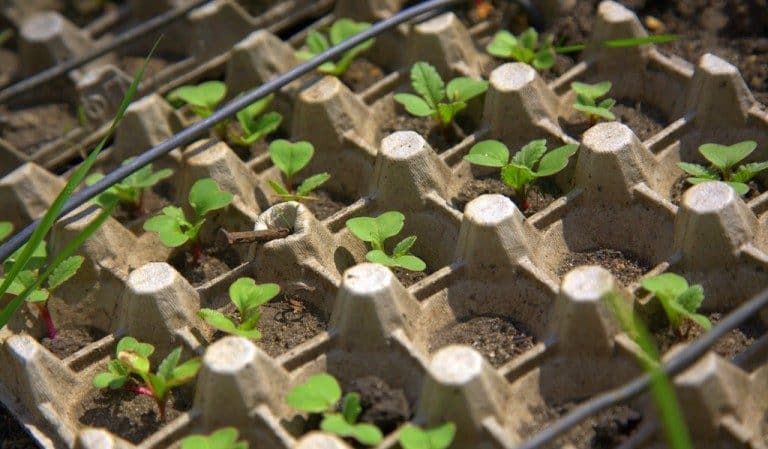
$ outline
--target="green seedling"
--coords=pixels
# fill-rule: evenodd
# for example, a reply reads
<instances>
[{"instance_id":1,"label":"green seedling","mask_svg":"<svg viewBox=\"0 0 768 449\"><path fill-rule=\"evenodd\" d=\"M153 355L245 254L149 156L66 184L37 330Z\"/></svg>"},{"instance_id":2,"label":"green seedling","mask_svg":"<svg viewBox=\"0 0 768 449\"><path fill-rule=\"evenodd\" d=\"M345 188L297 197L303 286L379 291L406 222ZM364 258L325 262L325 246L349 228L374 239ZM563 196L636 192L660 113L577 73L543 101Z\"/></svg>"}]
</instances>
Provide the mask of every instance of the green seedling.
<instances>
[{"instance_id":1,"label":"green seedling","mask_svg":"<svg viewBox=\"0 0 768 449\"><path fill-rule=\"evenodd\" d=\"M239 433L235 427L226 427L215 431L209 435L195 435L184 438L181 443L181 449L249 449L249 444L245 441L238 441Z\"/></svg>"},{"instance_id":2,"label":"green seedling","mask_svg":"<svg viewBox=\"0 0 768 449\"><path fill-rule=\"evenodd\" d=\"M179 87L170 92L167 96L168 101L177 107L182 105L187 104L193 112L201 118L205 118L212 115L218 105L226 97L226 85L220 81L207 81L196 85L187 85Z\"/></svg>"},{"instance_id":3,"label":"green seedling","mask_svg":"<svg viewBox=\"0 0 768 449\"><path fill-rule=\"evenodd\" d=\"M410 424L403 428L399 435L399 442L403 449L447 449L453 441L456 431L455 423L447 422L431 429L422 429L416 426Z\"/></svg>"},{"instance_id":4,"label":"green seedling","mask_svg":"<svg viewBox=\"0 0 768 449\"><path fill-rule=\"evenodd\" d=\"M158 43L156 41L142 66L137 72L121 101L115 116L105 134L96 146L79 166L74 171L65 185L41 219L27 242L15 256L15 260L10 270L6 270L4 279L0 284L0 297L6 294L22 272L30 269L28 266L37 248L44 243L45 238L53 226L66 203L94 165L100 153L114 133L122 119L136 92L147 65ZM7 325L11 318L26 300L46 282L53 273L72 256L75 251L110 217L112 210L108 208L99 213L80 233L70 239L62 249L49 263L45 264L46 268L20 293L0 308L0 329Z\"/></svg>"},{"instance_id":5,"label":"green seedling","mask_svg":"<svg viewBox=\"0 0 768 449\"><path fill-rule=\"evenodd\" d=\"M667 316L670 326L679 334L684 323L689 320L695 323L705 330L711 329L712 325L707 317L697 312L704 299L703 287L699 284L690 286L684 277L672 273L665 273L641 280L642 287L652 293L659 301Z\"/></svg>"},{"instance_id":6,"label":"green seedling","mask_svg":"<svg viewBox=\"0 0 768 449\"><path fill-rule=\"evenodd\" d=\"M261 316L261 311L260 307L275 297L280 292L280 288L277 284L271 283L258 285L252 278L239 278L229 288L230 299L238 311L240 318L240 323L236 324L220 312L210 309L201 309L197 314L211 326L226 333L256 340L261 339L261 332L257 329Z\"/></svg>"},{"instance_id":7,"label":"green seedling","mask_svg":"<svg viewBox=\"0 0 768 449\"><path fill-rule=\"evenodd\" d=\"M235 115L240 126L241 134L233 133L229 133L229 140L237 145L247 146L263 139L268 135L276 131L282 122L282 116L277 112L273 112L263 113L275 97L272 94L253 103L240 111Z\"/></svg>"},{"instance_id":8,"label":"green seedling","mask_svg":"<svg viewBox=\"0 0 768 449\"><path fill-rule=\"evenodd\" d=\"M98 373L93 380L93 385L98 389L108 388L114 390L123 389L151 397L156 402L160 415L161 422L165 420L166 407L170 390L192 381L197 374L201 364L200 359L194 358L179 365L182 347L174 349L159 365L156 373L152 373L149 357L154 353L155 349L153 345L139 342L134 337L124 337L117 343L116 358L108 363L106 372Z\"/></svg>"},{"instance_id":9,"label":"green seedling","mask_svg":"<svg viewBox=\"0 0 768 449\"><path fill-rule=\"evenodd\" d=\"M269 146L269 152L272 162L282 173L285 185L272 181L268 181L271 188L284 200L309 200L314 198L307 196L313 191L318 188L330 179L330 174L325 172L311 176L303 181L294 192L293 187L293 176L308 165L314 155L314 148L311 143L304 141L293 143L283 139L279 139L272 142Z\"/></svg>"},{"instance_id":10,"label":"green seedling","mask_svg":"<svg viewBox=\"0 0 768 449\"><path fill-rule=\"evenodd\" d=\"M145 212L142 206L142 201L144 192L164 179L168 178L173 175L173 170L169 169L163 169L156 172L153 171L152 164L148 164L119 182L110 187L94 199L94 202L103 207L120 203L126 204L136 210L139 215L144 215ZM100 173L94 173L86 178L86 184L90 186L102 179L104 175ZM130 163L134 158L129 158L123 162L123 165Z\"/></svg>"},{"instance_id":11,"label":"green seedling","mask_svg":"<svg viewBox=\"0 0 768 449\"><path fill-rule=\"evenodd\" d=\"M467 77L454 78L446 85L435 68L426 62L418 62L413 65L410 74L412 87L420 96L407 93L399 93L394 96L395 101L401 103L410 114L419 117L431 117L444 127L450 125L458 113L466 108L469 100L483 94L488 89L488 82L483 80L477 80Z\"/></svg>"},{"instance_id":12,"label":"green seedling","mask_svg":"<svg viewBox=\"0 0 768 449\"><path fill-rule=\"evenodd\" d=\"M404 226L405 217L402 213L395 211L388 211L376 217L359 217L346 220L346 226L355 237L371 244L372 248L365 256L368 261L391 267L400 267L412 271L423 271L427 266L422 259L408 253L416 240L416 236L409 236L400 241L394 248L391 255L387 254L384 244L385 240L400 233Z\"/></svg>"},{"instance_id":13,"label":"green seedling","mask_svg":"<svg viewBox=\"0 0 768 449\"><path fill-rule=\"evenodd\" d=\"M41 319L46 326L48 337L52 339L56 338L57 330L50 313L48 302L55 289L74 276L84 261L83 256L69 256L54 268L43 284L36 282L44 270L48 256L45 243L41 242L33 252L24 269L20 271L12 281L5 293L12 296L19 296L28 288L32 289L26 298L27 302L35 305L38 309ZM7 259L4 263L4 272L8 273L12 271L25 247L23 246ZM0 283L4 282L5 278L0 277Z\"/></svg>"},{"instance_id":14,"label":"green seedling","mask_svg":"<svg viewBox=\"0 0 768 449\"><path fill-rule=\"evenodd\" d=\"M202 252L198 239L198 235L208 213L228 206L234 197L231 193L220 190L219 185L212 178L204 178L195 182L190 190L188 197L189 203L195 213L192 222L188 221L182 209L174 206L168 206L163 209L161 214L151 218L144 223L144 230L158 233L162 243L168 247L175 248L190 242L192 247L193 262L198 263Z\"/></svg>"},{"instance_id":15,"label":"green seedling","mask_svg":"<svg viewBox=\"0 0 768 449\"><path fill-rule=\"evenodd\" d=\"M608 93L612 87L612 83L608 81L592 84L592 85L579 82L575 82L571 83L571 88L576 95L576 99L573 105L573 109L582 112L588 119L591 126L597 123L598 118L603 118L607 120L615 120L615 115L611 112L611 108L615 105L616 101L611 98L606 98L598 102L598 99Z\"/></svg>"},{"instance_id":16,"label":"green seedling","mask_svg":"<svg viewBox=\"0 0 768 449\"><path fill-rule=\"evenodd\" d=\"M289 406L301 411L323 415L320 426L321 430L344 437L350 437L365 445L373 446L379 444L383 438L381 431L374 425L365 423L358 423L357 420L362 410L359 393L347 393L342 400L342 390L337 380L329 374L318 374L310 377L306 382L291 389L285 399ZM336 412L336 405L341 400L341 413Z\"/></svg>"},{"instance_id":17,"label":"green seedling","mask_svg":"<svg viewBox=\"0 0 768 449\"><path fill-rule=\"evenodd\" d=\"M361 22L356 22L347 18L343 18L335 21L330 28L328 38L323 33L313 30L308 33L304 49L296 52L296 56L300 59L305 60L309 60L328 49L341 43L364 31L371 26L369 23ZM346 51L338 62L326 62L319 66L317 70L321 73L336 76L341 76L349 68L356 57L373 46L375 39L369 39Z\"/></svg>"},{"instance_id":18,"label":"green seedling","mask_svg":"<svg viewBox=\"0 0 768 449\"><path fill-rule=\"evenodd\" d=\"M489 167L497 167L501 169L501 179L514 190L522 203L521 208L526 211L530 206L527 195L528 189L531 183L539 178L550 176L562 171L567 165L570 157L575 154L578 148L578 144L568 144L547 152L546 139L539 139L527 144L510 159L508 147L498 140L488 140L480 142L474 145L464 159L472 164Z\"/></svg>"},{"instance_id":19,"label":"green seedling","mask_svg":"<svg viewBox=\"0 0 768 449\"><path fill-rule=\"evenodd\" d=\"M749 190L748 182L760 172L768 168L768 161L750 163L741 165L733 172L734 167L753 152L758 144L754 141L744 141L728 146L711 143L700 145L699 152L711 163L711 167L707 167L697 164L681 162L677 166L691 176L686 179L690 184L696 184L704 182L721 180L729 185L741 195L745 195Z\"/></svg>"},{"instance_id":20,"label":"green seedling","mask_svg":"<svg viewBox=\"0 0 768 449\"><path fill-rule=\"evenodd\" d=\"M0 243L4 240L12 233L14 228L12 223L10 222L0 222Z\"/></svg>"},{"instance_id":21,"label":"green seedling","mask_svg":"<svg viewBox=\"0 0 768 449\"><path fill-rule=\"evenodd\" d=\"M539 44L539 37L537 32L533 28L529 28L516 37L511 33L505 30L497 32L492 41L487 45L486 49L488 53L499 58L512 59L516 61L528 64L539 70L543 70L548 69L554 65L555 59L555 52L552 45L553 39L552 34L545 37L543 43Z\"/></svg>"}]
</instances>

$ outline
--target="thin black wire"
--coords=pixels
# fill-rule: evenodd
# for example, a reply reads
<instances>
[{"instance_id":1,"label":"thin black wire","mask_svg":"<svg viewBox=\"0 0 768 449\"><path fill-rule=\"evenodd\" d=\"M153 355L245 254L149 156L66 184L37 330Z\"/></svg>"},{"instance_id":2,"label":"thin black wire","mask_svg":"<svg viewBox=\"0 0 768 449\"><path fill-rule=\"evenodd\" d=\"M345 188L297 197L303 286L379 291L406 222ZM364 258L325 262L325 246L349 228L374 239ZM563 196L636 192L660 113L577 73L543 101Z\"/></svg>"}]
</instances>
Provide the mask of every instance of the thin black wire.
<instances>
[{"instance_id":1,"label":"thin black wire","mask_svg":"<svg viewBox=\"0 0 768 449\"><path fill-rule=\"evenodd\" d=\"M388 18L376 23L361 33L321 53L308 61L297 66L242 96L235 98L208 117L183 130L132 160L129 164L123 165L108 174L99 181L73 195L63 208L59 218L71 212L111 186L148 164L177 148L188 144L207 133L217 123L232 116L254 102L278 90L291 82L312 71L326 61L339 57L346 51L368 39L424 13L466 0L430 0L406 9ZM4 260L27 241L40 221L36 220L0 246L0 260Z\"/></svg>"},{"instance_id":2,"label":"thin black wire","mask_svg":"<svg viewBox=\"0 0 768 449\"><path fill-rule=\"evenodd\" d=\"M110 41L105 45L90 51L81 56L47 69L14 84L0 91L0 104L20 95L34 88L46 83L104 55L127 43L163 27L187 14L191 10L200 7L212 0L199 0L178 9L174 9L156 16L131 29Z\"/></svg>"},{"instance_id":3,"label":"thin black wire","mask_svg":"<svg viewBox=\"0 0 768 449\"><path fill-rule=\"evenodd\" d=\"M533 437L518 445L515 449L534 449L551 442L571 428L577 425L585 419L619 403L625 402L643 393L650 386L650 375L643 375L619 388L604 393L588 401L570 412ZM729 314L710 330L693 343L674 355L670 361L662 365L662 370L669 376L675 376L693 364L709 350L716 342L720 338L755 315L768 304L768 288Z\"/></svg>"}]
</instances>

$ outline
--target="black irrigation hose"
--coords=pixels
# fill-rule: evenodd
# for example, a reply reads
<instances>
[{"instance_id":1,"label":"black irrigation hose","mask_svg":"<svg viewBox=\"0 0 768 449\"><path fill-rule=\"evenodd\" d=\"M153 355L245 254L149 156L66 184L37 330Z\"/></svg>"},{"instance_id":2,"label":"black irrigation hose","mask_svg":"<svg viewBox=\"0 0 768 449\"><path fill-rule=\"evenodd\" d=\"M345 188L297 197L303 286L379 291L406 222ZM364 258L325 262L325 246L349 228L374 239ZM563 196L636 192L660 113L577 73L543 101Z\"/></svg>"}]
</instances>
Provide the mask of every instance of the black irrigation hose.
<instances>
[{"instance_id":1,"label":"black irrigation hose","mask_svg":"<svg viewBox=\"0 0 768 449\"><path fill-rule=\"evenodd\" d=\"M551 442L571 428L577 425L585 419L610 407L629 400L643 393L650 386L650 376L646 374L637 378L621 387L602 394L588 401L570 412L533 437L519 445L514 449L535 449ZM692 365L710 349L717 341L731 330L758 314L760 310L768 304L768 288L729 314L708 332L672 357L670 361L662 365L663 371L669 376L675 376Z\"/></svg>"},{"instance_id":2,"label":"black irrigation hose","mask_svg":"<svg viewBox=\"0 0 768 449\"><path fill-rule=\"evenodd\" d=\"M207 3L212 0L199 0L179 8L171 10L156 16L131 29L110 41L105 45L88 52L81 56L52 67L16 83L0 91L0 104L1 104L34 88L46 83L104 55L129 42L161 28L185 15L190 11Z\"/></svg>"}]
</instances>

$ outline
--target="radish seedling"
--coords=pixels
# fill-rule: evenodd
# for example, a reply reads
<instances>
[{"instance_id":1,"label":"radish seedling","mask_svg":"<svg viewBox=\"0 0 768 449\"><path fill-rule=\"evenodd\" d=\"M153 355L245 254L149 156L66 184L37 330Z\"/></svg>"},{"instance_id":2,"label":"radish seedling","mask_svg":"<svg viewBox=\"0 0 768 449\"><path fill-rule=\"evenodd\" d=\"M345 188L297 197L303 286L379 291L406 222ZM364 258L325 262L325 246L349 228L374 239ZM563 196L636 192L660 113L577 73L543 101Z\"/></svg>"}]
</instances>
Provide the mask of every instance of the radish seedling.
<instances>
[{"instance_id":1,"label":"radish seedling","mask_svg":"<svg viewBox=\"0 0 768 449\"><path fill-rule=\"evenodd\" d=\"M201 364L200 359L194 358L179 365L182 347L174 349L159 365L156 373L152 373L149 358L154 352L154 346L147 343L142 343L131 337L124 337L117 343L116 359L110 361L107 366L107 371L97 374L93 380L93 385L98 389L108 388L114 390L123 388L138 394L147 395L155 400L160 414L160 419L164 421L168 396L171 389L192 381L197 374Z\"/></svg>"},{"instance_id":2,"label":"radish seedling","mask_svg":"<svg viewBox=\"0 0 768 449\"><path fill-rule=\"evenodd\" d=\"M679 333L686 320L690 320L706 330L711 329L712 325L707 317L697 312L704 299L703 287L699 284L689 286L688 282L683 277L673 273L663 273L663 274L647 278L641 280L642 287L652 293L660 302L667 316L671 327Z\"/></svg>"},{"instance_id":3,"label":"radish seedling","mask_svg":"<svg viewBox=\"0 0 768 449\"><path fill-rule=\"evenodd\" d=\"M228 137L234 144L246 146L263 139L268 135L276 131L282 122L282 115L275 111L263 113L273 100L274 95L272 94L251 104L237 113L236 117L241 129L241 134L230 133Z\"/></svg>"},{"instance_id":4,"label":"radish seedling","mask_svg":"<svg viewBox=\"0 0 768 449\"><path fill-rule=\"evenodd\" d=\"M0 222L0 243L4 240L12 233L14 228L12 223L10 222Z\"/></svg>"},{"instance_id":5,"label":"radish seedling","mask_svg":"<svg viewBox=\"0 0 768 449\"><path fill-rule=\"evenodd\" d=\"M402 213L395 211L388 211L376 217L358 217L347 220L345 225L355 237L370 243L373 249L366 254L366 260L390 267L400 267L412 271L423 271L426 267L425 262L419 258L408 253L417 239L415 235L406 237L395 246L391 255L387 254L384 245L385 240L398 234L403 229L405 217Z\"/></svg>"},{"instance_id":6,"label":"radish seedling","mask_svg":"<svg viewBox=\"0 0 768 449\"><path fill-rule=\"evenodd\" d=\"M249 449L249 444L245 441L238 441L239 433L237 429L233 427L226 427L215 431L209 435L194 435L184 438L181 443L181 449Z\"/></svg>"},{"instance_id":7,"label":"radish seedling","mask_svg":"<svg viewBox=\"0 0 768 449\"><path fill-rule=\"evenodd\" d=\"M229 288L230 299L237 309L240 317L240 323L236 324L220 312L210 309L201 309L197 314L211 326L226 333L256 340L261 338L261 332L257 329L261 316L261 311L260 307L272 299L280 292L280 288L277 284L271 283L258 285L252 278L239 278Z\"/></svg>"},{"instance_id":8,"label":"radish seedling","mask_svg":"<svg viewBox=\"0 0 768 449\"><path fill-rule=\"evenodd\" d=\"M363 444L371 446L379 444L383 438L381 431L374 425L365 423L358 423L357 420L362 410L359 393L347 393L342 400L342 390L337 380L329 374L318 374L310 377L306 382L291 389L286 398L286 402L295 409L311 413L319 413L324 416L319 427L324 431L344 437L351 437ZM336 413L336 405L341 399L341 413Z\"/></svg>"},{"instance_id":9,"label":"radish seedling","mask_svg":"<svg viewBox=\"0 0 768 449\"><path fill-rule=\"evenodd\" d=\"M36 306L45 325L49 339L54 339L58 333L50 313L48 306L48 302L55 289L74 276L84 261L82 256L72 256L68 257L55 267L45 281L45 287L34 286L47 262L47 250L43 241L33 251L31 257L24 268L13 280L5 293L14 296L20 295L28 288L32 288L31 293L26 297L26 301ZM18 262L18 258L24 249L24 245L4 262L4 273L12 272L14 265ZM0 283L4 282L5 278L0 278Z\"/></svg>"},{"instance_id":10,"label":"radish seedling","mask_svg":"<svg viewBox=\"0 0 768 449\"><path fill-rule=\"evenodd\" d=\"M317 31L313 30L308 33L305 44L306 49L295 52L298 59L308 60L352 37L362 32L371 26L369 23L361 22L356 22L346 18L335 20L329 31L328 37ZM321 73L337 76L341 76L347 70L358 55L371 47L374 43L375 39L369 39L344 52L341 58L338 62L325 62L316 69Z\"/></svg>"},{"instance_id":11,"label":"radish seedling","mask_svg":"<svg viewBox=\"0 0 768 449\"><path fill-rule=\"evenodd\" d=\"M733 171L733 167L752 153L758 144L754 141L744 141L729 146L710 143L704 144L699 147L699 152L711 163L713 168L691 163L679 162L677 166L690 175L686 180L692 184L716 180L721 180L729 185L741 195L746 194L749 190L747 183L760 172L768 168L768 161L743 164Z\"/></svg>"},{"instance_id":12,"label":"radish seedling","mask_svg":"<svg viewBox=\"0 0 768 449\"><path fill-rule=\"evenodd\" d=\"M279 139L272 142L269 146L269 152L272 162L283 174L285 186L273 181L268 181L271 188L284 200L302 200L313 199L307 195L319 187L330 179L330 174L325 172L311 176L303 181L294 192L293 187L293 176L308 165L314 155L314 148L311 143L304 141L293 143L283 139Z\"/></svg>"},{"instance_id":13,"label":"radish seedling","mask_svg":"<svg viewBox=\"0 0 768 449\"><path fill-rule=\"evenodd\" d=\"M455 423L447 422L439 426L429 429L422 429L416 426L409 424L402 429L399 435L399 442L403 449L447 449L453 441L456 431Z\"/></svg>"},{"instance_id":14,"label":"radish seedling","mask_svg":"<svg viewBox=\"0 0 768 449\"><path fill-rule=\"evenodd\" d=\"M573 108L581 112L588 118L590 125L597 123L598 118L603 118L609 120L615 120L615 116L610 109L615 105L616 101L612 98L608 98L598 101L599 98L607 94L612 87L612 83L608 81L604 81L596 84L587 84L579 82L575 82L571 83L571 88L576 95L576 99Z\"/></svg>"},{"instance_id":15,"label":"radish seedling","mask_svg":"<svg viewBox=\"0 0 768 449\"><path fill-rule=\"evenodd\" d=\"M469 154L464 156L464 160L476 165L501 168L501 179L514 190L522 203L521 207L524 211L530 207L527 196L528 186L536 179L556 174L566 167L569 159L578 149L578 144L568 144L548 152L545 139L531 141L527 144L510 159L507 146L496 140L488 140L477 143L470 150ZM534 168L538 162L538 168Z\"/></svg>"},{"instance_id":16,"label":"radish seedling","mask_svg":"<svg viewBox=\"0 0 768 449\"><path fill-rule=\"evenodd\" d=\"M233 198L233 194L221 190L216 182L209 177L196 181L190 190L188 197L189 202L195 214L192 222L188 221L182 209L174 206L164 207L161 214L151 218L142 225L144 230L158 233L161 241L165 245L172 248L178 247L188 242L192 243L192 253L195 264L200 260L201 250L198 239L198 235L207 214L215 210L223 208L230 204Z\"/></svg>"},{"instance_id":17,"label":"radish seedling","mask_svg":"<svg viewBox=\"0 0 768 449\"><path fill-rule=\"evenodd\" d=\"M142 205L143 195L144 191L152 187L162 180L168 178L173 175L173 170L169 169L162 169L156 172L153 171L152 164L148 164L119 182L114 184L94 199L94 202L105 208L111 204L122 203L128 205L136 210L140 216L145 214ZM100 173L94 173L86 178L86 184L90 186L102 179L104 175ZM123 162L123 165L130 163L134 158L129 158Z\"/></svg>"},{"instance_id":18,"label":"radish seedling","mask_svg":"<svg viewBox=\"0 0 768 449\"><path fill-rule=\"evenodd\" d=\"M533 28L529 28L516 37L511 33L505 30L497 32L492 41L487 45L486 49L489 54L497 57L509 59L528 64L539 70L544 70L553 66L555 61L555 53L552 45L553 37L549 35L545 37L543 43L539 44L538 39L538 34Z\"/></svg>"},{"instance_id":19,"label":"radish seedling","mask_svg":"<svg viewBox=\"0 0 768 449\"><path fill-rule=\"evenodd\" d=\"M226 85L220 81L207 81L196 85L187 85L179 87L170 92L167 96L168 101L177 107L188 103L191 110L202 119L212 115L218 105L226 97Z\"/></svg>"},{"instance_id":20,"label":"radish seedling","mask_svg":"<svg viewBox=\"0 0 768 449\"><path fill-rule=\"evenodd\" d=\"M399 93L394 96L395 101L401 103L410 114L419 117L431 117L445 128L452 123L457 113L465 109L469 100L482 94L488 89L488 82L483 80L477 80L467 77L459 77L452 80L446 85L435 68L426 62L416 62L410 72L412 88L421 96L405 93Z\"/></svg>"}]
</instances>

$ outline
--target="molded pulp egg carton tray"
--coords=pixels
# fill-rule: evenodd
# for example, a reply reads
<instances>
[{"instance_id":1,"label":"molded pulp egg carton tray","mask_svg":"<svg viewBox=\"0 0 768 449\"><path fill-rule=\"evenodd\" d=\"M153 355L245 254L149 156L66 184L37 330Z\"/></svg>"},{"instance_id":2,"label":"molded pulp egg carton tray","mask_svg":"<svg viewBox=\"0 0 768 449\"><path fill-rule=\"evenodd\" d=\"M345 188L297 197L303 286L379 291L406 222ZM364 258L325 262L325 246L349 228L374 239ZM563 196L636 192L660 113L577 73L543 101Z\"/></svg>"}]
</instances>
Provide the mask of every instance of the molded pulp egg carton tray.
<instances>
[{"instance_id":1,"label":"molded pulp egg carton tray","mask_svg":"<svg viewBox=\"0 0 768 449\"><path fill-rule=\"evenodd\" d=\"M87 260L80 272L51 299L52 314L60 326L93 327L109 335L61 360L37 342L45 333L29 308L0 333L0 397L44 447L110 448L173 448L186 435L234 425L255 448L347 448L347 443L325 434L293 435L288 424L296 413L284 401L287 391L313 374L328 371L344 383L372 374L404 392L416 423L431 426L449 420L457 424L456 448L512 448L529 437L539 423L535 412L551 405L579 401L622 384L642 373L635 361L639 350L599 301L610 290L630 299L639 284L622 285L605 268L580 266L561 277L559 269L569 254L607 247L636 255L652 266L646 276L671 271L705 287L704 313L727 313L768 286L768 192L746 202L723 183L711 182L690 187L676 206L670 192L680 176L675 162L696 160L699 143L757 140L754 160L768 160L768 115L752 96L735 67L712 55L704 55L696 65L662 55L653 45L625 50L590 49L573 69L547 85L531 67L512 62L493 69L485 99L468 107L477 129L453 148L433 148L417 133L405 130L382 136L379 127L397 113L391 93L406 84L411 63L426 59L446 77L459 75L480 76L491 64L473 40L492 33L477 26L470 33L452 12L380 37L367 57L384 65L402 67L357 96L334 76L300 80L282 89L273 103L285 116L290 139L313 141L317 153L305 173L330 172L327 192L356 200L325 220L318 220L303 204L278 203L266 184L280 176L264 153L243 162L227 145L212 138L175 151L155 165L176 167L173 189L180 204L194 181L208 175L236 196L232 205L208 221L202 233L203 244L215 244L217 227L232 229L291 228L289 237L238 248L243 264L196 288L167 262L170 254L153 235L136 233L110 218L79 251ZM578 154L556 181L565 194L527 219L509 198L497 194L477 196L461 212L450 201L466 180L479 175L461 158L477 140L495 137L514 149L534 138L546 137L550 144L576 141L561 129L558 119L572 102L566 91L571 80L612 80L612 96L650 103L670 119L665 129L643 142L623 123L599 123L583 133ZM87 428L78 420L95 371L102 369L123 334L154 344L160 356L181 344L187 356L204 357L191 408L136 445L105 430ZM730 361L711 351L674 380L696 448L766 447L768 400L765 334ZM223 307L229 285L243 275L262 283L298 284L310 292L305 302L327 321L327 331L271 357L256 342L213 334L195 315L200 307ZM343 228L347 219L396 209L406 215L404 235L419 236L413 251L427 262L428 276L405 288L388 268L362 262L367 249ZM533 347L496 368L470 346L434 347L435 335L471 318L492 315L514 321L535 339ZM236 44L226 58L225 80L232 93L260 84L296 64L291 45L260 29ZM152 93L131 106L103 163L116 163L168 138L185 118ZM1 207L18 228L41 214L65 182L29 161L0 180ZM608 0L599 6L592 41L646 35L635 14ZM665 447L650 400L642 399L632 405L643 412L640 427L622 447ZM84 207L57 224L48 247L54 252L96 216L95 207ZM398 2L337 2L336 16L376 21L372 5ZM399 447L395 430L379 447ZM635 307L653 308L645 297Z\"/></svg>"}]
</instances>

